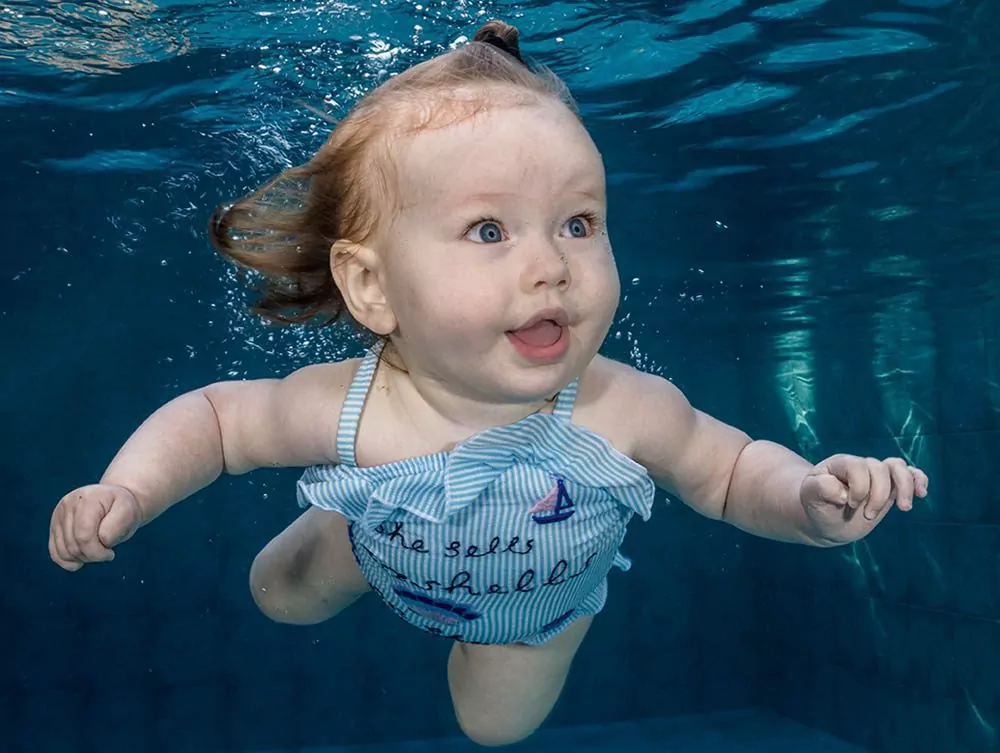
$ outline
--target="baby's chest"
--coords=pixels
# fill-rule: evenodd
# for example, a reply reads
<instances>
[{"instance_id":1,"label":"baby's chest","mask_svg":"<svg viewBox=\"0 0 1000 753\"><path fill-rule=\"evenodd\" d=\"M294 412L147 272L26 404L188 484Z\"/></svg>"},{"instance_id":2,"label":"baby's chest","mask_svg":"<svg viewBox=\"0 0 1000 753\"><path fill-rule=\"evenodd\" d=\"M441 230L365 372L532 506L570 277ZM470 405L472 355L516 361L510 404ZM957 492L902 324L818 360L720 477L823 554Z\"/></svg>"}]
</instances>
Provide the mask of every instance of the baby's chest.
<instances>
[{"instance_id":1,"label":"baby's chest","mask_svg":"<svg viewBox=\"0 0 1000 753\"><path fill-rule=\"evenodd\" d=\"M585 562L590 555L617 549L630 513L605 490L570 482L558 475L533 469L510 473L481 492L472 503L444 520L434 520L423 516L419 499L398 506L370 532L373 542L384 556L431 561L460 568L479 567L506 562L535 563L552 566L562 560ZM427 509L446 506L449 487L443 486L429 493L442 495L442 499Z\"/></svg>"}]
</instances>

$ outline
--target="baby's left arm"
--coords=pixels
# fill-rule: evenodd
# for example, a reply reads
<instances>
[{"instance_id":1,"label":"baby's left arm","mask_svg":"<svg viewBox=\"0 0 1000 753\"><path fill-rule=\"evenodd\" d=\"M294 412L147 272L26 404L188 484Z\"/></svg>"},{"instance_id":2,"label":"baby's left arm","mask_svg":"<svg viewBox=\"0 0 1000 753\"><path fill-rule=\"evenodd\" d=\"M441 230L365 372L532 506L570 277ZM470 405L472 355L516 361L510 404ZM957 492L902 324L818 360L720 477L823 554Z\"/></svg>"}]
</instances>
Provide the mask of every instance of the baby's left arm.
<instances>
[{"instance_id":1,"label":"baby's left arm","mask_svg":"<svg viewBox=\"0 0 1000 753\"><path fill-rule=\"evenodd\" d=\"M894 504L904 511L911 509L913 497L927 495L927 475L896 457L884 461L838 454L815 466L785 447L766 441L753 441L744 433L693 408L681 392L668 381L654 375L632 372L629 385L630 417L633 423L632 457L645 467L657 484L671 492L701 514L730 523L746 531L772 539L829 547L860 539L870 532Z\"/></svg>"}]
</instances>

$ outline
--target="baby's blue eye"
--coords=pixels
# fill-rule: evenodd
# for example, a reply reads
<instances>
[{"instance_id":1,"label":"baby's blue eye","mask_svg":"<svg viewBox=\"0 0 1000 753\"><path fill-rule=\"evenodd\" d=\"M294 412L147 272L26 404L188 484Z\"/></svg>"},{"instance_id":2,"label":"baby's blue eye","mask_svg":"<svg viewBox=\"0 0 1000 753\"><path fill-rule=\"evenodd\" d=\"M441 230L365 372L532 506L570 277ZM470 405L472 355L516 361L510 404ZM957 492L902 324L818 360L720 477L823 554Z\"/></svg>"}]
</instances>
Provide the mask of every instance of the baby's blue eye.
<instances>
[{"instance_id":1,"label":"baby's blue eye","mask_svg":"<svg viewBox=\"0 0 1000 753\"><path fill-rule=\"evenodd\" d=\"M504 234L502 229L498 223L494 221L482 221L469 230L469 235L478 242L487 243L498 243L504 241Z\"/></svg>"},{"instance_id":2,"label":"baby's blue eye","mask_svg":"<svg viewBox=\"0 0 1000 753\"><path fill-rule=\"evenodd\" d=\"M570 237L577 238L584 238L588 236L591 230L590 225L584 217L578 216L571 219L567 222L565 227Z\"/></svg>"}]
</instances>

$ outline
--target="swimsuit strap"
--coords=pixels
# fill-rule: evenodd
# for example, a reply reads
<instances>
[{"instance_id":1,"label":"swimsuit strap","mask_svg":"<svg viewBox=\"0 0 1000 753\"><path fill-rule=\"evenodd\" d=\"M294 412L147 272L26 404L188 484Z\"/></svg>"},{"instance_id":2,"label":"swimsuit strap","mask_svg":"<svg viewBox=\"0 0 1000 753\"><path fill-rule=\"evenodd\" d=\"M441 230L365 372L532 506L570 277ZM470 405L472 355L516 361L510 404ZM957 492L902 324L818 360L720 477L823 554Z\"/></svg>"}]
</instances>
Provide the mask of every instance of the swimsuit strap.
<instances>
[{"instance_id":1,"label":"swimsuit strap","mask_svg":"<svg viewBox=\"0 0 1000 753\"><path fill-rule=\"evenodd\" d=\"M553 414L570 422L577 395L579 379L577 377L558 394L556 404L553 410Z\"/></svg>"},{"instance_id":2,"label":"swimsuit strap","mask_svg":"<svg viewBox=\"0 0 1000 753\"><path fill-rule=\"evenodd\" d=\"M382 347L380 342L366 354L354 377L345 397L338 424L337 439L337 450L339 461L342 465L356 466L355 455L356 436L360 418L375 373L378 365Z\"/></svg>"},{"instance_id":3,"label":"swimsuit strap","mask_svg":"<svg viewBox=\"0 0 1000 753\"><path fill-rule=\"evenodd\" d=\"M355 456L356 436L360 419L378 364L383 345L379 343L366 354L354 377L345 397L338 424L337 437L337 450L339 461L342 465L356 466ZM570 421L573 412L578 390L578 379L575 379L558 394L552 415Z\"/></svg>"}]
</instances>

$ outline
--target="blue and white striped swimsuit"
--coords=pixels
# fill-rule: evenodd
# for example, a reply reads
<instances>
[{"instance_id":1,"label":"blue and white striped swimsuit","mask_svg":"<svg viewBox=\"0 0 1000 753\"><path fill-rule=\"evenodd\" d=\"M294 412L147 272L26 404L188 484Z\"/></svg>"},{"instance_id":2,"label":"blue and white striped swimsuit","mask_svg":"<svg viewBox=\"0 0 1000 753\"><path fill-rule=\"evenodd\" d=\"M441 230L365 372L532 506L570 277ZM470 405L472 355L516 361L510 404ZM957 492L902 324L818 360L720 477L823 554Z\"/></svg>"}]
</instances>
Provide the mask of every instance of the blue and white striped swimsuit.
<instances>
[{"instance_id":1,"label":"blue and white striped swimsuit","mask_svg":"<svg viewBox=\"0 0 1000 753\"><path fill-rule=\"evenodd\" d=\"M607 597L607 575L613 565L627 571L631 562L618 552L633 514L649 519L656 488L644 468L613 448L607 440L571 422L578 382L574 381L560 393L552 414L536 413L512 424L487 429L449 450L372 467L358 467L355 462L355 439L359 420L379 359L375 349L364 358L347 393L339 422L337 441L340 465L308 467L298 485L298 504L338 512L347 518L355 559L372 588L404 620L428 632L471 643L537 645L548 641L579 617L599 613Z\"/></svg>"}]
</instances>

